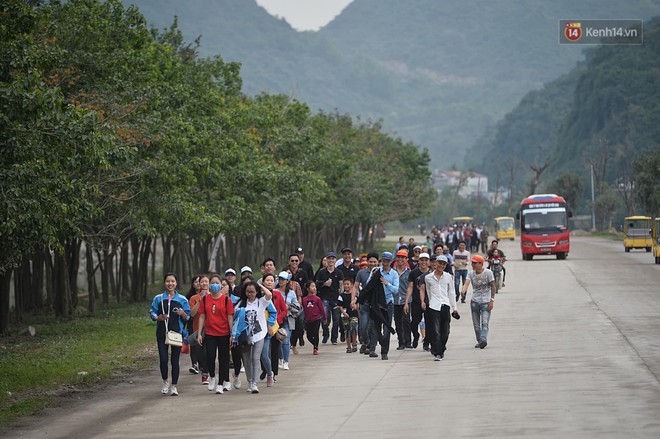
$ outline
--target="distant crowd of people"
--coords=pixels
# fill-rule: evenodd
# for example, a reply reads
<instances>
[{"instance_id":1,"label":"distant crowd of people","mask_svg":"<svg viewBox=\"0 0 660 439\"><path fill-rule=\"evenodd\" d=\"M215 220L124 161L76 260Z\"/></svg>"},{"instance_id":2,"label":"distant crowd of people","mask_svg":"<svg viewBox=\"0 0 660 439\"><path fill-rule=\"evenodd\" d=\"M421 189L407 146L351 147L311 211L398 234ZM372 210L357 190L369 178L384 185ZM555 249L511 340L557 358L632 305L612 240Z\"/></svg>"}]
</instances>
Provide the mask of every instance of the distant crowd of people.
<instances>
[{"instance_id":1,"label":"distant crowd of people","mask_svg":"<svg viewBox=\"0 0 660 439\"><path fill-rule=\"evenodd\" d=\"M321 345L343 343L347 354L357 353L388 361L391 335L396 335L398 350L416 349L421 342L423 350L430 352L434 361L443 361L452 317L459 319L458 300L465 303L469 285L473 290L470 305L477 347L483 349L487 346L489 321L496 294L493 272L486 267L487 259L480 255L471 255L469 248L488 236L483 228L477 235L477 241L462 239L468 231L471 237L477 227L434 228L427 241L418 246L412 238L406 244L402 236L392 252L360 254L355 260L351 247L342 248L338 255L331 250L323 257L316 272L306 259L303 249L298 247L289 256L279 272L274 259L266 258L260 266L260 276L257 280L251 268L245 265L238 271L228 267L222 275L214 273L193 276L188 294L182 295L176 290L179 280L173 272L164 276L165 291L155 296L150 309L151 319L157 322L156 334L162 383L161 394L178 396L179 363L182 350L190 353L190 373L199 375L209 391L219 394L243 387L243 373L247 392L258 394L261 381L268 387L275 385L280 370L289 371L291 355L298 355L305 344L305 334L313 355L319 355ZM486 253L489 261L494 254L504 263L505 259L494 239ZM171 342L173 333L180 335L184 343Z\"/></svg>"}]
</instances>

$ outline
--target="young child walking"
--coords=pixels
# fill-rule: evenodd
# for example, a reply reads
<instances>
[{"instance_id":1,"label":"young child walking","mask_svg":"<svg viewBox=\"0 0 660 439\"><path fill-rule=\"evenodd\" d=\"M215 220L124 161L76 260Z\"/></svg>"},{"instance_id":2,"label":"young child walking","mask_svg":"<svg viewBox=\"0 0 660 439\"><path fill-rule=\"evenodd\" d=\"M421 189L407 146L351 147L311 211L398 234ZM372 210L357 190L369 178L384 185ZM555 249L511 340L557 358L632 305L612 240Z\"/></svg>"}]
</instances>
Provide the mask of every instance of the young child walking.
<instances>
[{"instance_id":1,"label":"young child walking","mask_svg":"<svg viewBox=\"0 0 660 439\"><path fill-rule=\"evenodd\" d=\"M313 355L318 355L319 335L319 330L322 322L328 321L322 301L317 295L317 289L314 281L308 281L306 285L307 296L303 297L303 307L305 315L305 328L308 340L313 345Z\"/></svg>"},{"instance_id":2,"label":"young child walking","mask_svg":"<svg viewBox=\"0 0 660 439\"><path fill-rule=\"evenodd\" d=\"M347 344L346 353L357 352L358 310L351 309L351 301L352 297L351 292L353 288L353 281L349 278L343 279L343 292L340 296L341 300L339 307L342 318L342 322L344 329Z\"/></svg>"}]
</instances>

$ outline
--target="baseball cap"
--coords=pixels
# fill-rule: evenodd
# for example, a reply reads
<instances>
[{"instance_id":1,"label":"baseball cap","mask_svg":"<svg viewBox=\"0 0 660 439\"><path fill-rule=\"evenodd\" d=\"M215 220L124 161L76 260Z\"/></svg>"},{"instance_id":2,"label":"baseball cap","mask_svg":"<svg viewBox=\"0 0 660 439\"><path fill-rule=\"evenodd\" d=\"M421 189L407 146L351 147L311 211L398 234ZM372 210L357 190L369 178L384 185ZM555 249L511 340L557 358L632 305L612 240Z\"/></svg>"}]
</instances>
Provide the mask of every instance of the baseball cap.
<instances>
[{"instance_id":1,"label":"baseball cap","mask_svg":"<svg viewBox=\"0 0 660 439\"><path fill-rule=\"evenodd\" d=\"M358 266L359 268L363 268L368 266L368 263L365 261L361 262L359 262Z\"/></svg>"},{"instance_id":2,"label":"baseball cap","mask_svg":"<svg viewBox=\"0 0 660 439\"><path fill-rule=\"evenodd\" d=\"M279 273L278 277L287 280L289 280L291 276L287 271L283 271Z\"/></svg>"},{"instance_id":3,"label":"baseball cap","mask_svg":"<svg viewBox=\"0 0 660 439\"><path fill-rule=\"evenodd\" d=\"M418 250L420 250L421 252L422 248L422 247L418 245L414 247L413 250L413 251Z\"/></svg>"},{"instance_id":4,"label":"baseball cap","mask_svg":"<svg viewBox=\"0 0 660 439\"><path fill-rule=\"evenodd\" d=\"M326 254L326 258L332 258L330 257L336 258L336 253L331 251Z\"/></svg>"},{"instance_id":5,"label":"baseball cap","mask_svg":"<svg viewBox=\"0 0 660 439\"><path fill-rule=\"evenodd\" d=\"M381 253L381 259L393 260L394 258L391 252L386 252L388 251Z\"/></svg>"},{"instance_id":6,"label":"baseball cap","mask_svg":"<svg viewBox=\"0 0 660 439\"><path fill-rule=\"evenodd\" d=\"M427 253L421 253L419 256L420 259L425 258L429 259L430 257L431 256Z\"/></svg>"},{"instance_id":7,"label":"baseball cap","mask_svg":"<svg viewBox=\"0 0 660 439\"><path fill-rule=\"evenodd\" d=\"M482 265L485 261L483 257L479 255L475 255L471 257L471 262L482 263Z\"/></svg>"},{"instance_id":8,"label":"baseball cap","mask_svg":"<svg viewBox=\"0 0 660 439\"><path fill-rule=\"evenodd\" d=\"M301 247L297 247L299 248L296 248L294 252L300 254L300 253L304 253L303 248Z\"/></svg>"},{"instance_id":9,"label":"baseball cap","mask_svg":"<svg viewBox=\"0 0 660 439\"><path fill-rule=\"evenodd\" d=\"M233 274L234 276L236 275L236 271L234 269L230 268L226 270L224 274L225 274L226 277L229 274Z\"/></svg>"},{"instance_id":10,"label":"baseball cap","mask_svg":"<svg viewBox=\"0 0 660 439\"><path fill-rule=\"evenodd\" d=\"M438 262L442 262L447 263L448 261L446 256L442 254L436 256L436 261Z\"/></svg>"},{"instance_id":11,"label":"baseball cap","mask_svg":"<svg viewBox=\"0 0 660 439\"><path fill-rule=\"evenodd\" d=\"M341 249L341 253L349 252L353 253L352 249L348 247L345 247Z\"/></svg>"},{"instance_id":12,"label":"baseball cap","mask_svg":"<svg viewBox=\"0 0 660 439\"><path fill-rule=\"evenodd\" d=\"M399 256L409 257L408 256L408 252L405 250L398 250L396 253L397 258Z\"/></svg>"},{"instance_id":13,"label":"baseball cap","mask_svg":"<svg viewBox=\"0 0 660 439\"><path fill-rule=\"evenodd\" d=\"M252 269L248 266L243 266L240 271L241 275L242 274L246 272L248 272L252 273Z\"/></svg>"}]
</instances>

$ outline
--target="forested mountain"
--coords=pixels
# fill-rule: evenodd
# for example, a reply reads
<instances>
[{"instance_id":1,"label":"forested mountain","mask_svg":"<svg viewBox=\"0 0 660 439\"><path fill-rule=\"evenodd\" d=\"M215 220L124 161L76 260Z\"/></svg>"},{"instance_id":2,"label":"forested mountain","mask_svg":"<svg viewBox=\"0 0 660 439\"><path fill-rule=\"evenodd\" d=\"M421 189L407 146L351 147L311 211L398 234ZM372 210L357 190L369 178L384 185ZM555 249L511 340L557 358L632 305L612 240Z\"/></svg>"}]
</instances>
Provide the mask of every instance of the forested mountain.
<instances>
[{"instance_id":1,"label":"forested mountain","mask_svg":"<svg viewBox=\"0 0 660 439\"><path fill-rule=\"evenodd\" d=\"M220 54L226 61L241 61L245 92L253 94L263 91L291 95L308 103L313 110L338 111L383 120L385 129L394 131L405 139L429 147L436 167L448 167L453 163L462 164L464 153L486 129L510 111L525 93L567 72L583 56L581 47L558 46L558 19L577 17L647 18L660 13L660 0L607 1L595 0L545 2L540 0L463 1L455 0L402 2L398 0L355 0L332 22L318 32L296 32L284 21L271 17L252 0L124 0L125 4L136 3L151 23L161 29L170 25L175 14L188 42L202 35L200 51L202 55Z\"/></svg>"},{"instance_id":2,"label":"forested mountain","mask_svg":"<svg viewBox=\"0 0 660 439\"><path fill-rule=\"evenodd\" d=\"M487 174L504 187L512 177L516 186L528 190L533 166L549 165L543 175L544 187L549 187L554 178L570 170L583 177L584 187L589 187L590 168L593 164L596 186L604 192L607 187L619 190L628 209L633 209L634 203L626 192L632 188L633 174L636 159L641 158L640 165L651 155L660 156L660 24L660 18L644 24L644 43L638 46L610 45L595 48L587 52L587 59L569 73L549 83L541 90L528 93L517 107L507 115L496 127L481 138L471 150L467 165L473 169Z\"/></svg>"}]
</instances>

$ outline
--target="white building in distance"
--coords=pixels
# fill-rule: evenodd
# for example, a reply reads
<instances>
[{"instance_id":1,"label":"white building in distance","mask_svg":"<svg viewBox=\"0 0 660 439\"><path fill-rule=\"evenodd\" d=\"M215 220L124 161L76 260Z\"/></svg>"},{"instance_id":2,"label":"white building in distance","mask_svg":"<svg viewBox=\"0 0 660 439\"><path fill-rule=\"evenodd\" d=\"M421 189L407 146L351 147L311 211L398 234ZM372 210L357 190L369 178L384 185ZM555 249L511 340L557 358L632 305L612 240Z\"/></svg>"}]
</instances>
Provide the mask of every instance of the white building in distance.
<instances>
[{"instance_id":1,"label":"white building in distance","mask_svg":"<svg viewBox=\"0 0 660 439\"><path fill-rule=\"evenodd\" d=\"M474 172L444 171L435 170L432 175L434 186L438 192L442 191L445 187L457 187L460 183L461 185L458 195L463 198L475 198L479 195L485 198L489 198L488 189L488 178L484 175ZM465 182L461 184L462 177Z\"/></svg>"}]
</instances>

